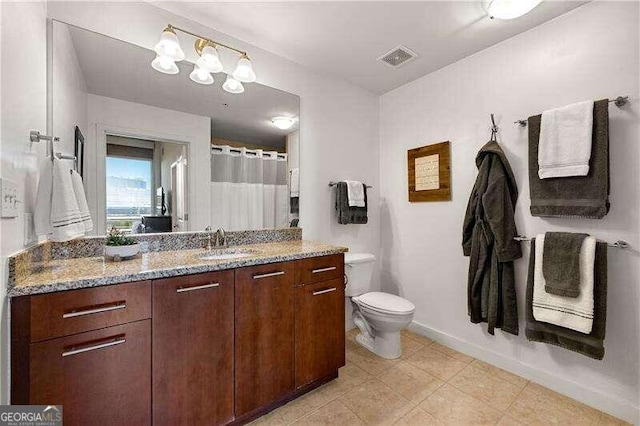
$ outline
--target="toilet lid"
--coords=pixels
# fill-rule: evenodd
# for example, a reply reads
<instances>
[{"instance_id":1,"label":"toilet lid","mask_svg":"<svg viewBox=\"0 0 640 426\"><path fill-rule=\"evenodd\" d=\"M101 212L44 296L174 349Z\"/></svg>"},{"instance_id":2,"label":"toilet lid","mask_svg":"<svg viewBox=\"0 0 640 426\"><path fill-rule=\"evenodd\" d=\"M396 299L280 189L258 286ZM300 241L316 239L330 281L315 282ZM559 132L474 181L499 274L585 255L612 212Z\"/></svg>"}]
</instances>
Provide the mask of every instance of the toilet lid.
<instances>
[{"instance_id":1,"label":"toilet lid","mask_svg":"<svg viewBox=\"0 0 640 426\"><path fill-rule=\"evenodd\" d=\"M370 292L362 295L358 296L358 301L363 304L376 310L394 313L407 313L415 311L415 306L409 301L401 297L387 293L381 292Z\"/></svg>"}]
</instances>

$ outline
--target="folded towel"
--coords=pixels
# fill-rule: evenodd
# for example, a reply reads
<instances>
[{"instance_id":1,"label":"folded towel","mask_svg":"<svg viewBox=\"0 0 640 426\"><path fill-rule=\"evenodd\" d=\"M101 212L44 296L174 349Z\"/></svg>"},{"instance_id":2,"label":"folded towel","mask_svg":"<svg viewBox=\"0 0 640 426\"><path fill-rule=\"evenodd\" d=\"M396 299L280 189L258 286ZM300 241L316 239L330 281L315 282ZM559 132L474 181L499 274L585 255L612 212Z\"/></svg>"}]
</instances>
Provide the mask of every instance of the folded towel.
<instances>
[{"instance_id":1,"label":"folded towel","mask_svg":"<svg viewBox=\"0 0 640 426\"><path fill-rule=\"evenodd\" d=\"M61 242L70 240L84 235L85 229L74 190L71 175L72 170L68 166L64 164L66 160L54 158L53 163L53 177L51 211L51 223L53 230L52 241L56 241Z\"/></svg>"},{"instance_id":2,"label":"folded towel","mask_svg":"<svg viewBox=\"0 0 640 426\"><path fill-rule=\"evenodd\" d=\"M546 216L559 217L570 216L602 219L608 212L610 207L608 198L609 192L609 144L608 121L608 99L594 102L593 137L589 174L585 176L575 176L558 179L540 179L538 173L538 150L541 121L541 115L530 117L528 121L529 139L529 180L531 204L530 210L533 216Z\"/></svg>"},{"instance_id":3,"label":"folded towel","mask_svg":"<svg viewBox=\"0 0 640 426\"><path fill-rule=\"evenodd\" d=\"M348 202L350 207L366 207L365 198L365 185L361 182L348 180L344 182L347 184L347 188Z\"/></svg>"},{"instance_id":4,"label":"folded towel","mask_svg":"<svg viewBox=\"0 0 640 426\"><path fill-rule=\"evenodd\" d=\"M51 210L53 167L52 162L50 157L45 157L39 165L39 178L36 197L34 215L34 223L36 235L41 236L52 234L53 230L51 223Z\"/></svg>"},{"instance_id":5,"label":"folded towel","mask_svg":"<svg viewBox=\"0 0 640 426\"><path fill-rule=\"evenodd\" d=\"M290 198L299 197L299 168L295 168L291 170L290 179Z\"/></svg>"},{"instance_id":6,"label":"folded towel","mask_svg":"<svg viewBox=\"0 0 640 426\"><path fill-rule=\"evenodd\" d=\"M350 207L348 199L348 191L346 182L338 182L336 185L336 202L335 207L338 214L338 223L343 224L365 224L368 222L367 211L367 196L366 189L363 185L364 199L364 207Z\"/></svg>"},{"instance_id":7,"label":"folded towel","mask_svg":"<svg viewBox=\"0 0 640 426\"><path fill-rule=\"evenodd\" d=\"M74 193L77 201L80 214L83 224L85 233L89 232L93 230L93 224L91 216L87 202L83 184L82 177L75 170L71 170L71 175Z\"/></svg>"},{"instance_id":8,"label":"folded towel","mask_svg":"<svg viewBox=\"0 0 640 426\"><path fill-rule=\"evenodd\" d=\"M543 273L545 281L545 292L564 297L578 297L580 293L580 284L581 280L580 271L580 253L584 240L589 234L558 232L547 232L544 239L543 258Z\"/></svg>"},{"instance_id":9,"label":"folded towel","mask_svg":"<svg viewBox=\"0 0 640 426\"><path fill-rule=\"evenodd\" d=\"M574 176L586 176L589 171L589 161L591 156L592 144L593 116L593 101L586 101L543 112L541 120L540 136L538 156L539 169L538 174L541 179Z\"/></svg>"},{"instance_id":10,"label":"folded towel","mask_svg":"<svg viewBox=\"0 0 640 426\"><path fill-rule=\"evenodd\" d=\"M607 291L607 244L599 242L596 245L596 255L594 277L594 314L592 331L588 334L582 333L550 324L536 321L533 314L533 297L534 287L536 240L531 242L531 251L529 264L526 294L526 326L525 333L528 340L551 344L600 360L604 358L604 342L606 326Z\"/></svg>"},{"instance_id":11,"label":"folded towel","mask_svg":"<svg viewBox=\"0 0 640 426\"><path fill-rule=\"evenodd\" d=\"M537 237L537 245L535 253L535 260L533 306L533 315L536 320L548 323L587 334L592 331L594 312L594 268L596 239L590 236L585 238L580 251L580 287L579 296L575 298L562 297L547 293L545 289L545 279L543 273L543 264L544 260L543 253L545 245L545 235L540 233Z\"/></svg>"}]
</instances>

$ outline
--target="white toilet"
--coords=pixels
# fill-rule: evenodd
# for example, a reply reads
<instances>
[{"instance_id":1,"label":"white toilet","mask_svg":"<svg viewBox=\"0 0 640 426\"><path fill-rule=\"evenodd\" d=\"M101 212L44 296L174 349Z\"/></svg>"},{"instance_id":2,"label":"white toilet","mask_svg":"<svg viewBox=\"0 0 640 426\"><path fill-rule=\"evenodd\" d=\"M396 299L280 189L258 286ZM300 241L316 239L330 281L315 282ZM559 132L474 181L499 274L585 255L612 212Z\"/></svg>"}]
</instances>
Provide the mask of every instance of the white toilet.
<instances>
[{"instance_id":1,"label":"white toilet","mask_svg":"<svg viewBox=\"0 0 640 426\"><path fill-rule=\"evenodd\" d=\"M350 297L353 305L353 321L360 331L356 338L357 342L371 351L382 357L390 359L401 357L401 346L400 331L412 321L415 307L411 302L401 297L382 292L371 292L371 280L374 268L375 255L366 253L345 253L345 270L347 278L346 296Z\"/></svg>"}]
</instances>

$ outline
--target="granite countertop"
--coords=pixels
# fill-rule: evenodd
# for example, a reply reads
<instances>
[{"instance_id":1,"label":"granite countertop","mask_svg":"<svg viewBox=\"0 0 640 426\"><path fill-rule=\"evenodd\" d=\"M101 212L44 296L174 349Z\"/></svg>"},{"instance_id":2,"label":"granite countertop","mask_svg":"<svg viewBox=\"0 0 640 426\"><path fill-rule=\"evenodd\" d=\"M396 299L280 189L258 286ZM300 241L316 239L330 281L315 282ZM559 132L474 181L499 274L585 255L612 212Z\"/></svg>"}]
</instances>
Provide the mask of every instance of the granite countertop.
<instances>
[{"instance_id":1,"label":"granite countertop","mask_svg":"<svg viewBox=\"0 0 640 426\"><path fill-rule=\"evenodd\" d=\"M104 258L103 256L50 260L37 266L36 270L9 286L7 295L11 297L75 289L101 286L135 281L170 277L286 261L347 252L347 248L299 240L244 245L227 248L227 250L249 253L248 257L222 260L206 260L199 258L207 252L203 249L178 250L142 253L133 259L116 262Z\"/></svg>"}]
</instances>

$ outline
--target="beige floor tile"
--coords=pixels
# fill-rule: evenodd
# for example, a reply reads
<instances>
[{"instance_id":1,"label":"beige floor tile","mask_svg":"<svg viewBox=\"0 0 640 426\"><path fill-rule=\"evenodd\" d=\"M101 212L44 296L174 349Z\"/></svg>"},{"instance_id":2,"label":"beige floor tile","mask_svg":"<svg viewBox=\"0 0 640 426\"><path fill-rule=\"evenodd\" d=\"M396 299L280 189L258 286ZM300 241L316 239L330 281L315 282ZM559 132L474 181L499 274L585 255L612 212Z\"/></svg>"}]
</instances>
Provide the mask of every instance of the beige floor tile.
<instances>
[{"instance_id":1,"label":"beige floor tile","mask_svg":"<svg viewBox=\"0 0 640 426\"><path fill-rule=\"evenodd\" d=\"M402 329L401 333L403 337L407 337L420 343L424 345L429 345L433 343L433 340L429 338L410 331L406 329Z\"/></svg>"},{"instance_id":2,"label":"beige floor tile","mask_svg":"<svg viewBox=\"0 0 640 426\"><path fill-rule=\"evenodd\" d=\"M401 351L402 349L401 359L407 358L419 350L426 346L418 341L405 336L401 336Z\"/></svg>"},{"instance_id":3,"label":"beige floor tile","mask_svg":"<svg viewBox=\"0 0 640 426\"><path fill-rule=\"evenodd\" d=\"M443 423L430 414L426 412L418 407L416 407L399 420L395 425L400 426L415 426L438 425L442 425Z\"/></svg>"},{"instance_id":4,"label":"beige floor tile","mask_svg":"<svg viewBox=\"0 0 640 426\"><path fill-rule=\"evenodd\" d=\"M492 365L476 359L471 363L473 367L481 369L490 374L496 376L513 384L522 388L528 383L528 380L524 378L511 373L505 370L499 368Z\"/></svg>"},{"instance_id":5,"label":"beige floor tile","mask_svg":"<svg viewBox=\"0 0 640 426\"><path fill-rule=\"evenodd\" d=\"M608 414L606 413L602 413L598 424L600 425L615 426L620 426L627 425L631 426L631 424Z\"/></svg>"},{"instance_id":6,"label":"beige floor tile","mask_svg":"<svg viewBox=\"0 0 640 426\"><path fill-rule=\"evenodd\" d=\"M341 400L335 400L318 409L307 416L295 422L294 425L298 426L325 425L364 425L365 423L360 419L350 410L346 406Z\"/></svg>"},{"instance_id":7,"label":"beige floor tile","mask_svg":"<svg viewBox=\"0 0 640 426\"><path fill-rule=\"evenodd\" d=\"M401 418L411 410L414 406L411 402L393 390L383 383L376 379L371 379L340 397L347 407L368 424L392 424Z\"/></svg>"},{"instance_id":8,"label":"beige floor tile","mask_svg":"<svg viewBox=\"0 0 640 426\"><path fill-rule=\"evenodd\" d=\"M497 426L521 426L524 425L517 420L509 415L505 414L500 420L497 424Z\"/></svg>"},{"instance_id":9,"label":"beige floor tile","mask_svg":"<svg viewBox=\"0 0 640 426\"><path fill-rule=\"evenodd\" d=\"M407 362L401 361L382 374L379 378L381 381L406 398L415 403L419 403L445 383L443 381Z\"/></svg>"},{"instance_id":10,"label":"beige floor tile","mask_svg":"<svg viewBox=\"0 0 640 426\"><path fill-rule=\"evenodd\" d=\"M468 394L475 397L480 400L501 411L506 410L516 398L523 388L515 385L485 371L469 365L464 369L448 381L448 383Z\"/></svg>"},{"instance_id":11,"label":"beige floor tile","mask_svg":"<svg viewBox=\"0 0 640 426\"><path fill-rule=\"evenodd\" d=\"M433 394L420 404L420 408L426 411L445 423L450 423L474 425L496 424L502 416L501 412L489 406L485 403L463 392L448 384L445 384Z\"/></svg>"},{"instance_id":12,"label":"beige floor tile","mask_svg":"<svg viewBox=\"0 0 640 426\"><path fill-rule=\"evenodd\" d=\"M448 347L437 342L434 342L431 347L443 353L461 361L468 363L473 362L474 358L470 356L457 351Z\"/></svg>"},{"instance_id":13,"label":"beige floor tile","mask_svg":"<svg viewBox=\"0 0 640 426\"><path fill-rule=\"evenodd\" d=\"M347 340L346 343L346 357L347 361L352 363L363 370L370 374L378 376L395 364L395 363L399 361L398 359L391 360L385 359L377 355L353 341Z\"/></svg>"},{"instance_id":14,"label":"beige floor tile","mask_svg":"<svg viewBox=\"0 0 640 426\"><path fill-rule=\"evenodd\" d=\"M441 379L446 381L448 380L468 365L465 362L458 360L443 353L435 349L430 346L426 346L406 359L409 363Z\"/></svg>"},{"instance_id":15,"label":"beige floor tile","mask_svg":"<svg viewBox=\"0 0 640 426\"><path fill-rule=\"evenodd\" d=\"M601 416L601 412L562 395L552 391L542 386L530 382L523 390L507 412L523 424L537 424L544 423L548 424L579 425L588 425L597 424Z\"/></svg>"}]
</instances>

